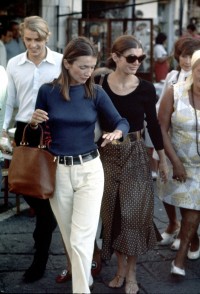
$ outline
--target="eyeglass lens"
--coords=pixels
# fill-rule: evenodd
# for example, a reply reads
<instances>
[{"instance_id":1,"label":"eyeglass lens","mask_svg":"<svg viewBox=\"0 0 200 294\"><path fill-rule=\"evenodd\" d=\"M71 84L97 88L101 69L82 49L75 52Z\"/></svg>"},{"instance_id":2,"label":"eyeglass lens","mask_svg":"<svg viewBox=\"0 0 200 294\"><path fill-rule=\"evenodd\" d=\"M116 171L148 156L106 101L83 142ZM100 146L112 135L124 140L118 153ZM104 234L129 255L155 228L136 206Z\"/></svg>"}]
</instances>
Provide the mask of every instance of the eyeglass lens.
<instances>
[{"instance_id":1,"label":"eyeglass lens","mask_svg":"<svg viewBox=\"0 0 200 294\"><path fill-rule=\"evenodd\" d=\"M145 58L147 56L145 54L140 56L132 55L124 56L128 64L129 63L134 63L137 59L140 64Z\"/></svg>"}]
</instances>

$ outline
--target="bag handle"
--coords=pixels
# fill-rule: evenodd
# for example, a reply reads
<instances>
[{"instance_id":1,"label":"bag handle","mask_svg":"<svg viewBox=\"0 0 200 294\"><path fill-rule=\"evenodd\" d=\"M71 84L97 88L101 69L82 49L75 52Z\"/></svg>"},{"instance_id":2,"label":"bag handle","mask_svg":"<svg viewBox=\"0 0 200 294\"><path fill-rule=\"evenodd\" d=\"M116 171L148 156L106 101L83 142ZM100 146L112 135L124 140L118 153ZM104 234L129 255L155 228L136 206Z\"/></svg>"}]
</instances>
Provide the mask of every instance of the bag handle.
<instances>
[{"instance_id":1,"label":"bag handle","mask_svg":"<svg viewBox=\"0 0 200 294\"><path fill-rule=\"evenodd\" d=\"M25 145L23 146L28 145L30 144L27 142L26 133L27 129L30 125L31 124L27 124L24 129L23 131L22 142L21 140L20 145ZM40 129L40 145L39 143L38 148L46 148L45 144L44 146L43 143L43 129L41 125L39 123L38 126Z\"/></svg>"}]
</instances>

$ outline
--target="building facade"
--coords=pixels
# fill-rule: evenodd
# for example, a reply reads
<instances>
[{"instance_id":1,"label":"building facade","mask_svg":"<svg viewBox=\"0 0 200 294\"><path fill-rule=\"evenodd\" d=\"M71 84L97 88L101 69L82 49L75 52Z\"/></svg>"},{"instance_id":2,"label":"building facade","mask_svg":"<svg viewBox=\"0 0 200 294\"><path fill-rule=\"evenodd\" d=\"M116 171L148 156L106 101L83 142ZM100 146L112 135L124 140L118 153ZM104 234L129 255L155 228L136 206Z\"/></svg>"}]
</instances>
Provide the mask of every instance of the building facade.
<instances>
[{"instance_id":1,"label":"building facade","mask_svg":"<svg viewBox=\"0 0 200 294\"><path fill-rule=\"evenodd\" d=\"M67 42L72 38L80 34L84 34L96 42L99 52L103 52L101 58L103 63L109 53L110 45L115 37L120 34L129 33L136 35L141 41L144 46L148 56L144 65L144 71L150 70L152 59L152 47L154 43L155 36L161 31L166 33L168 37L167 42L167 49L169 53L172 51L174 42L184 31L188 23L192 22L196 24L200 34L200 0L107 0L18 0L8 0L0 2L0 21L3 25L7 20L15 19L22 21L24 17L32 15L39 15L46 19L50 27L51 35L48 45L51 49L62 52Z\"/></svg>"}]
</instances>

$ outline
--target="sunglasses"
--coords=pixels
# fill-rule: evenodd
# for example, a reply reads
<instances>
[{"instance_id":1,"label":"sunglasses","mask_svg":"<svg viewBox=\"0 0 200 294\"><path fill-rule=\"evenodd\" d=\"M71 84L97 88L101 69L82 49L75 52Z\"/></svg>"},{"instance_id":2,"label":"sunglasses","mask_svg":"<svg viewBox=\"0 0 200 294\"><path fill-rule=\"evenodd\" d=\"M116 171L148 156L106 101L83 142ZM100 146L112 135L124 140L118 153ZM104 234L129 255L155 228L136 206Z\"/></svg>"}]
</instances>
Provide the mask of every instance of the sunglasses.
<instances>
[{"instance_id":1,"label":"sunglasses","mask_svg":"<svg viewBox=\"0 0 200 294\"><path fill-rule=\"evenodd\" d=\"M140 56L132 55L125 56L121 54L119 54L125 58L127 63L133 63L137 60L140 64L146 57L146 55L144 54Z\"/></svg>"}]
</instances>

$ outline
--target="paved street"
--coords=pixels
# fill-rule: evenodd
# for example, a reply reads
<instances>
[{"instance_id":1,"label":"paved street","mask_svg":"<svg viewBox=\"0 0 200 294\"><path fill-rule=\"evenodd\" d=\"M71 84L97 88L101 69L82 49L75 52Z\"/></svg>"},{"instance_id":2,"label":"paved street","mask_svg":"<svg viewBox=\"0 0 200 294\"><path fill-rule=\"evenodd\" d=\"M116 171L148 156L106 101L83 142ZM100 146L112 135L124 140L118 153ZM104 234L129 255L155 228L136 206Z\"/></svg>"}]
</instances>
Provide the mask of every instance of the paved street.
<instances>
[{"instance_id":1,"label":"paved street","mask_svg":"<svg viewBox=\"0 0 200 294\"><path fill-rule=\"evenodd\" d=\"M65 267L66 261L58 227L53 236L53 240L51 245L50 254L45 275L41 280L31 284L25 284L22 279L23 273L31 263L34 254L32 234L35 222L35 217L30 217L28 208L21 198L21 213L16 216L14 205L15 202L14 195L10 195L9 202L10 210L4 210L2 196L0 199L0 289L1 293L71 293L71 282L63 284L56 284L55 279L56 275L60 273ZM140 294L195 294L200 293L200 259L195 261L187 261L186 277L175 277L170 274L170 268L171 262L174 258L176 252L170 251L169 247L157 246L154 250L145 255L141 256L138 261L137 270L137 275L140 286ZM109 265L104 265L102 271L95 281L93 293L124 293L124 288L118 289L111 289L106 286L106 281L110 280L114 275L116 271L116 260L114 256ZM155 196L155 222L158 226L159 230L162 232L166 225L167 219L161 202Z\"/></svg>"}]
</instances>

